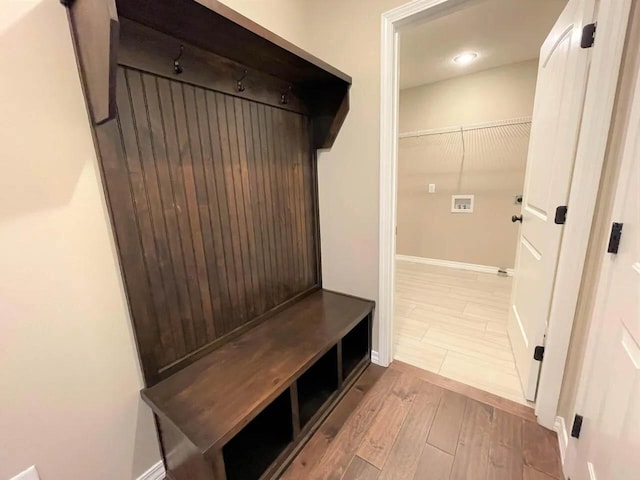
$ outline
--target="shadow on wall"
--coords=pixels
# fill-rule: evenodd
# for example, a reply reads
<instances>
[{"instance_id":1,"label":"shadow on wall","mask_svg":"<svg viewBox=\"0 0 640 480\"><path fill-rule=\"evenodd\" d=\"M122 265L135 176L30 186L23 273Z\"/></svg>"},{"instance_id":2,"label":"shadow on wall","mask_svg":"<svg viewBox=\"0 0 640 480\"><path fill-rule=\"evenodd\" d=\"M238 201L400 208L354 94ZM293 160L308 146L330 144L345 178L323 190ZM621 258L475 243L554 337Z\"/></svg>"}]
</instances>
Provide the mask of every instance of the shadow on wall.
<instances>
[{"instance_id":1,"label":"shadow on wall","mask_svg":"<svg viewBox=\"0 0 640 480\"><path fill-rule=\"evenodd\" d=\"M0 182L0 221L5 221L24 214L53 208L66 204L72 196L78 179L86 161L87 142L92 142L87 129L86 120L75 115L65 115L66 111L77 104L77 91L63 87L77 82L77 70L68 70L66 62L61 65L59 44L50 40L59 34L58 23L50 21L52 2L45 1L35 4L31 2L11 2L16 15L3 16L0 26L0 49L2 56L3 74L0 79L0 89L4 94L0 127L0 142L3 148ZM26 100L21 92L30 92L30 97ZM55 8L63 8L56 2ZM25 55L25 49L31 50Z\"/></svg>"},{"instance_id":2,"label":"shadow on wall","mask_svg":"<svg viewBox=\"0 0 640 480\"><path fill-rule=\"evenodd\" d=\"M0 90L2 110L0 118L0 244L5 253L14 256L2 263L5 277L0 279L0 366L5 388L0 403L0 478L9 478L36 462L43 478L135 479L160 458L150 411L141 400L137 389L142 385L121 281L87 114L62 5L53 0L16 0L0 3Z\"/></svg>"}]
</instances>

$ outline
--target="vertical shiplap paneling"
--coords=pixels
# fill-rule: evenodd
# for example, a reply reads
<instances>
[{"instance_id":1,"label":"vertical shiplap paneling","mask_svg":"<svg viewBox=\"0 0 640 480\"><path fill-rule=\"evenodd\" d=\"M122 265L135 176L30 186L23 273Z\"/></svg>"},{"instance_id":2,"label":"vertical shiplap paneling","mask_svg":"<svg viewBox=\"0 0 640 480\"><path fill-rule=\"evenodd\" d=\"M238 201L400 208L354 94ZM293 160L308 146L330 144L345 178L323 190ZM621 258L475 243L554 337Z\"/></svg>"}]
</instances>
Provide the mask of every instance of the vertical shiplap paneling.
<instances>
[{"instance_id":1,"label":"vertical shiplap paneling","mask_svg":"<svg viewBox=\"0 0 640 480\"><path fill-rule=\"evenodd\" d=\"M278 189L279 183L275 174L274 161L276 154L274 148L274 134L271 119L271 109L264 105L259 105L260 109L260 121L261 125L264 130L264 153L267 155L263 164L266 170L265 179L267 191L267 199L268 211L267 220L269 224L272 241L272 252L274 263L274 273L273 277L274 285L274 302L279 303L284 294L282 279L283 275L282 243L281 238L280 224L278 216L279 205L278 198Z\"/></svg>"},{"instance_id":2,"label":"vertical shiplap paneling","mask_svg":"<svg viewBox=\"0 0 640 480\"><path fill-rule=\"evenodd\" d=\"M315 154L312 158L310 144L311 146L311 121L307 118L301 118L302 127L300 133L302 137L301 145L304 150L305 159L302 163L303 173L303 185L308 186L304 191L305 230L307 238L306 246L307 248L307 264L310 268L307 281L312 282L318 281L320 273L319 256L319 250L320 246L316 244L315 239L319 237L319 217L317 211L317 194Z\"/></svg>"},{"instance_id":3,"label":"vertical shiplap paneling","mask_svg":"<svg viewBox=\"0 0 640 480\"><path fill-rule=\"evenodd\" d=\"M256 150L259 154L259 162L256 166L257 170L258 191L263 215L261 224L264 241L263 245L265 260L265 269L268 280L266 285L267 301L273 303L277 303L277 296L278 288L277 281L278 275L277 252L276 248L273 222L271 184L269 161L270 156L264 111L265 106L251 102L253 130L257 133Z\"/></svg>"},{"instance_id":4,"label":"vertical shiplap paneling","mask_svg":"<svg viewBox=\"0 0 640 480\"><path fill-rule=\"evenodd\" d=\"M200 288L197 276L190 273L197 270L196 256L192 231L192 211L194 207L188 200L181 159L182 151L176 119L176 103L173 97L173 90L170 82L162 78L156 78L162 125L162 131L166 148L166 158L169 183L163 186L170 189L172 196L172 201L177 226L170 229L170 234L173 238L173 243L179 243L181 249L176 249L174 268L178 272L184 268L184 279L180 274L176 281L182 284L182 295L187 295L187 302L190 308L185 305L183 309L183 330L195 333L195 320L204 316L204 303L198 294Z\"/></svg>"},{"instance_id":5,"label":"vertical shiplap paneling","mask_svg":"<svg viewBox=\"0 0 640 480\"><path fill-rule=\"evenodd\" d=\"M126 169L134 204L137 223L137 234L140 238L148 280L148 285L158 327L160 343L155 349L156 356L166 363L173 361L178 356L182 356L187 352L182 331L171 324L171 319L169 313L169 300L166 294L163 279L160 271L161 267L160 257L158 253L153 220L142 158L142 151L139 145L138 125L134 115L131 96L135 90L130 85L140 78L138 72L132 71L120 71L118 83L121 87L117 89L118 116L123 145L124 155L126 160L121 166ZM137 285L132 285L127 282L130 298L134 296L130 289L142 289ZM131 235L135 232L126 231L118 234ZM127 262L122 266L127 269ZM115 216L119 213L114 211Z\"/></svg>"},{"instance_id":6,"label":"vertical shiplap paneling","mask_svg":"<svg viewBox=\"0 0 640 480\"><path fill-rule=\"evenodd\" d=\"M198 296L202 307L203 315L200 319L194 318L193 325L187 328L188 349L187 353L195 350L203 341L204 333L204 319L210 314L211 310L210 300L208 296L209 286L209 280L206 265L201 214L199 206L194 174L194 164L195 160L190 140L189 129L187 122L187 110L183 85L177 82L170 82L170 86L179 157L180 173L187 203L183 207L186 211L189 221L191 237L190 241L194 256L195 266L190 273L193 277L197 286L196 291L191 293Z\"/></svg>"},{"instance_id":7,"label":"vertical shiplap paneling","mask_svg":"<svg viewBox=\"0 0 640 480\"><path fill-rule=\"evenodd\" d=\"M235 283L234 287L237 293L238 299L237 309L232 318L231 329L235 328L245 322L247 318L246 288L244 281L244 267L241 246L239 211L237 203L236 188L234 181L233 171L232 144L233 140L230 133L236 129L228 124L228 120L226 95L216 93L216 111L218 123L219 142L221 146L221 155L220 159L224 181L223 188L227 206L226 214L229 219L229 234L231 241Z\"/></svg>"},{"instance_id":8,"label":"vertical shiplap paneling","mask_svg":"<svg viewBox=\"0 0 640 480\"><path fill-rule=\"evenodd\" d=\"M186 141L190 155L185 156L183 165L188 167L186 171L190 189L194 190L199 222L199 230L195 234L197 243L196 250L197 270L203 308L204 322L196 322L196 332L198 336L197 347L204 345L216 337L215 325L212 317L215 306L219 305L219 296L214 295L219 291L219 284L215 269L210 269L210 264L215 258L213 254L213 238L210 219L210 206L209 197L204 170L202 148L194 86L182 84L182 98L186 119ZM213 296L218 301L212 301Z\"/></svg>"},{"instance_id":9,"label":"vertical shiplap paneling","mask_svg":"<svg viewBox=\"0 0 640 480\"><path fill-rule=\"evenodd\" d=\"M226 190L225 171L222 154L223 148L221 141L221 131L218 118L218 107L216 93L209 91L205 91L208 126L212 150L212 159L210 165L213 175L213 181L211 185L212 199L216 199L218 203L218 214L217 221L213 216L213 224L217 223L222 244L217 251L218 255L222 254L224 258L224 275L226 275L226 288L229 300L228 309L223 313L222 324L224 333L232 331L235 319L243 316L244 312L240 304L240 299L237 286L233 240L231 236L231 220ZM223 273L220 268L219 273L223 278Z\"/></svg>"},{"instance_id":10,"label":"vertical shiplap paneling","mask_svg":"<svg viewBox=\"0 0 640 480\"><path fill-rule=\"evenodd\" d=\"M262 213L259 201L259 194L257 178L257 173L259 161L258 156L259 152L256 149L256 145L259 145L259 138L256 139L251 112L251 103L247 101L241 101L242 114L244 130L244 143L247 157L246 164L247 175L245 192L248 192L249 203L248 210L251 216L251 242L254 259L253 271L255 276L256 286L254 287L257 295L257 308L259 312L266 308L268 294L265 273L264 258L265 246L262 238L261 223Z\"/></svg>"},{"instance_id":11,"label":"vertical shiplap paneling","mask_svg":"<svg viewBox=\"0 0 640 480\"><path fill-rule=\"evenodd\" d=\"M121 66L118 72L118 116L114 133L117 152L103 159L105 179L125 276L125 282L136 329L145 327L145 332L136 331L148 383L154 383L208 347L291 298L318 285L314 162L310 145L310 121L302 115Z\"/></svg>"},{"instance_id":12,"label":"vertical shiplap paneling","mask_svg":"<svg viewBox=\"0 0 640 480\"><path fill-rule=\"evenodd\" d=\"M181 343L185 344L185 338L188 337L187 348L193 348L195 341L193 315L187 283L187 277L179 233L178 220L175 198L168 159L168 151L158 84L156 78L151 76L142 76L142 84L145 98L148 133L154 160L153 165L156 175L156 184L158 188L162 208L157 217L158 221L164 220L166 238L170 257L167 268L172 268L173 279L169 271L167 275L175 286L177 297L177 310L172 318L172 323L176 331L174 335L179 337ZM143 119L137 117L136 124L144 124ZM139 135L144 128L138 128ZM154 188L153 183L147 190Z\"/></svg>"},{"instance_id":13,"label":"vertical shiplap paneling","mask_svg":"<svg viewBox=\"0 0 640 480\"><path fill-rule=\"evenodd\" d=\"M227 329L224 322L224 313L230 311L230 298L227 275L227 268L224 253L223 233L220 220L218 197L215 184L215 175L213 162L215 157L213 144L211 138L211 125L209 119L209 113L205 89L196 88L194 97L197 116L197 129L200 141L202 159L204 190L206 194L205 203L207 207L209 233L211 237L207 243L207 266L210 278L214 278L215 288L212 288L212 302L215 334L209 337L210 341L225 333Z\"/></svg>"}]
</instances>

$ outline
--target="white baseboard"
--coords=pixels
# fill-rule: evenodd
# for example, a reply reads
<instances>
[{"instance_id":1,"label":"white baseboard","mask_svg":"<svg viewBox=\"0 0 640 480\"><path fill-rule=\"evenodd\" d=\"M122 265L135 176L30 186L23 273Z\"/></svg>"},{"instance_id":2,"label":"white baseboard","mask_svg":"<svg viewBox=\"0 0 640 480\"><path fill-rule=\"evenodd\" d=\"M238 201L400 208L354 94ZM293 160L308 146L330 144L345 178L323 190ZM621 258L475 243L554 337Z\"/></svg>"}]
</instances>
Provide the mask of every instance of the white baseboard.
<instances>
[{"instance_id":1,"label":"white baseboard","mask_svg":"<svg viewBox=\"0 0 640 480\"><path fill-rule=\"evenodd\" d=\"M148 470L140 476L137 480L163 480L165 477L165 471L163 462L160 461L154 465Z\"/></svg>"},{"instance_id":2,"label":"white baseboard","mask_svg":"<svg viewBox=\"0 0 640 480\"><path fill-rule=\"evenodd\" d=\"M564 466L566 453L568 445L569 440L568 433L566 429L566 425L563 417L559 416L556 416L553 429L557 433L562 465Z\"/></svg>"},{"instance_id":3,"label":"white baseboard","mask_svg":"<svg viewBox=\"0 0 640 480\"><path fill-rule=\"evenodd\" d=\"M377 365L379 365L379 355L378 351L372 350L371 353L371 362Z\"/></svg>"},{"instance_id":4,"label":"white baseboard","mask_svg":"<svg viewBox=\"0 0 640 480\"><path fill-rule=\"evenodd\" d=\"M446 267L493 274L497 274L500 268L499 267L465 263L461 262L450 261L423 257L419 257L396 254L396 260L401 261ZM506 269L507 275L512 277L515 271L512 269Z\"/></svg>"}]
</instances>

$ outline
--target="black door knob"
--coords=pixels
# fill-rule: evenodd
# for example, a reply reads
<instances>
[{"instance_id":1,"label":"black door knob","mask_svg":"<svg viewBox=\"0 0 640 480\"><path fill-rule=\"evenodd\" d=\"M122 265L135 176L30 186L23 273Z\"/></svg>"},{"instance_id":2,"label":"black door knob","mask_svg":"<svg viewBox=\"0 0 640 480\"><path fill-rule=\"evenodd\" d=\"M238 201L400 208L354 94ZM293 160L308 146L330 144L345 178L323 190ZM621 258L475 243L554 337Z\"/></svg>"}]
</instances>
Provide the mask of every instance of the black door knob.
<instances>
[{"instance_id":1,"label":"black door knob","mask_svg":"<svg viewBox=\"0 0 640 480\"><path fill-rule=\"evenodd\" d=\"M518 215L514 215L511 217L511 221L514 223L518 222L522 223L523 219L523 217L522 215L516 216Z\"/></svg>"}]
</instances>

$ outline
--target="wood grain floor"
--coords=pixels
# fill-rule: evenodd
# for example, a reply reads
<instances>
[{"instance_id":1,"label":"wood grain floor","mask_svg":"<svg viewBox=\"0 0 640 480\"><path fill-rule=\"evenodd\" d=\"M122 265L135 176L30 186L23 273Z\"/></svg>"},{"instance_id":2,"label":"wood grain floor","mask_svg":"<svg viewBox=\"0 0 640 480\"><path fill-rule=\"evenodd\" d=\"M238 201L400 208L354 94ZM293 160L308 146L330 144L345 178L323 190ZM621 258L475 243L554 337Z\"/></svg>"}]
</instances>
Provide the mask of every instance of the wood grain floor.
<instances>
[{"instance_id":1,"label":"wood grain floor","mask_svg":"<svg viewBox=\"0 0 640 480\"><path fill-rule=\"evenodd\" d=\"M534 423L531 408L395 361L389 369L371 365L312 437L281 478L288 480L322 480L326 479L345 480L549 480L562 478L556 434Z\"/></svg>"},{"instance_id":2,"label":"wood grain floor","mask_svg":"<svg viewBox=\"0 0 640 480\"><path fill-rule=\"evenodd\" d=\"M507 333L508 310L512 279L495 275L402 261L397 261L396 266L396 299L394 325L394 357L401 361L504 397L526 405Z\"/></svg>"}]
</instances>

